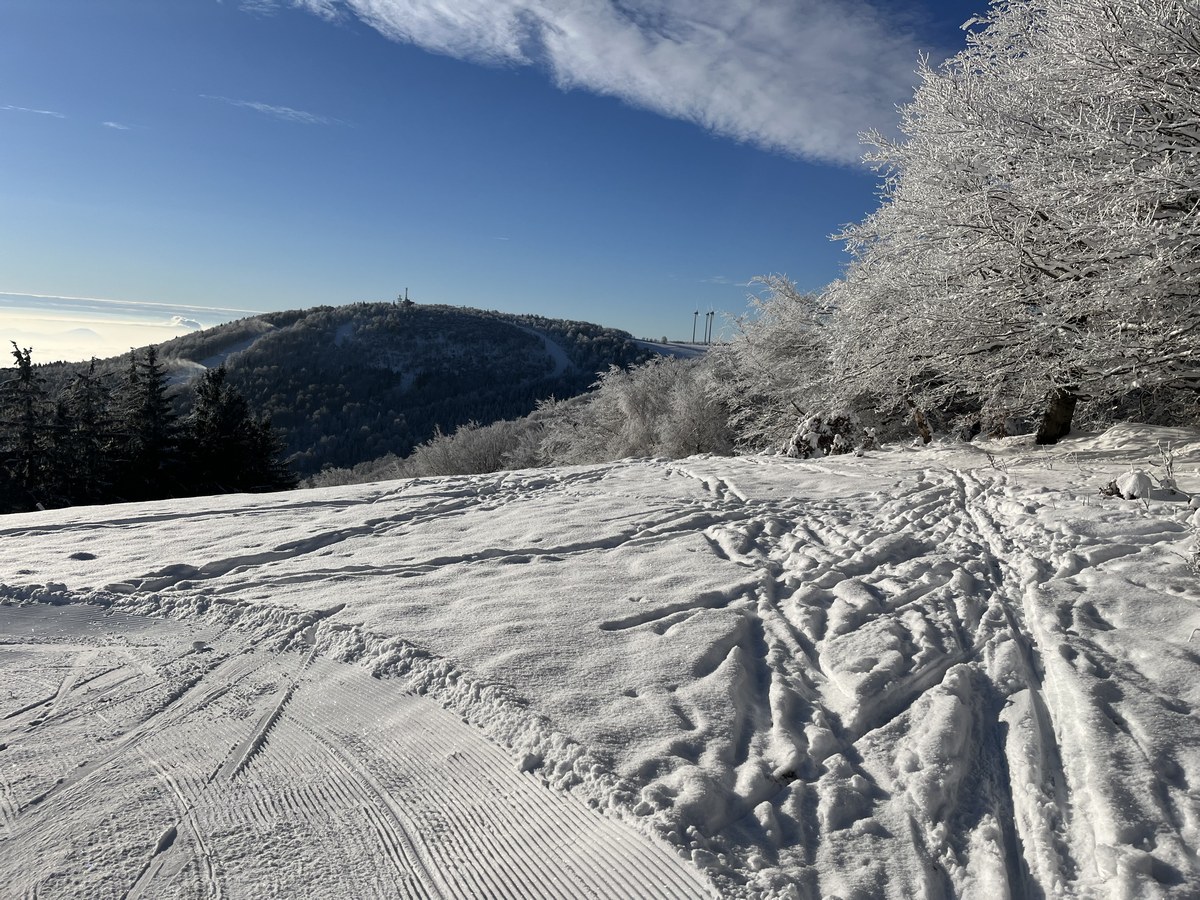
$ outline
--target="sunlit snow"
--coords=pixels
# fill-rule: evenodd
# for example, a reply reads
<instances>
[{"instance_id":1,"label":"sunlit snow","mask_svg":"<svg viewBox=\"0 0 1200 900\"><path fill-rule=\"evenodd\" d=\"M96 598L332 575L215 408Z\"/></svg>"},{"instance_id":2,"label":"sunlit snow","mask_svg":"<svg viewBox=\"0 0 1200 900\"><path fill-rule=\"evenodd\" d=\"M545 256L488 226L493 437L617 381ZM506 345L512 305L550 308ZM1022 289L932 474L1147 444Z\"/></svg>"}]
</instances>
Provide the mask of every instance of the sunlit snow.
<instances>
[{"instance_id":1,"label":"sunlit snow","mask_svg":"<svg viewBox=\"0 0 1200 900\"><path fill-rule=\"evenodd\" d=\"M1193 431L1124 427L1040 449L1023 440L888 450L821 460L698 457L91 508L0 517L0 773L0 883L13 896L689 897L694 896L1196 896L1200 823L1195 787L1200 781L1200 578L1189 564L1196 540L1187 496L1159 488L1134 501L1100 493L1131 468L1162 477L1160 446L1171 441L1178 487L1200 490L1200 437Z\"/></svg>"}]
</instances>

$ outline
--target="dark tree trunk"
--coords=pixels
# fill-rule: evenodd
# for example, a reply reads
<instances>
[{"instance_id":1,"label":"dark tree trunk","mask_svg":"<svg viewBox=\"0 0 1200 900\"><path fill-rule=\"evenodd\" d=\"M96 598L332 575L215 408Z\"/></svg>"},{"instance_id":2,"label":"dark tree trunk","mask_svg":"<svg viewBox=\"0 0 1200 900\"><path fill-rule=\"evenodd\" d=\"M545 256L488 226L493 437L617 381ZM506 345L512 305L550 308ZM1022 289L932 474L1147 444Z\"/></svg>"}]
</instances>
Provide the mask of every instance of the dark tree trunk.
<instances>
[{"instance_id":1,"label":"dark tree trunk","mask_svg":"<svg viewBox=\"0 0 1200 900\"><path fill-rule=\"evenodd\" d=\"M1073 387L1055 388L1048 398L1047 405L1035 437L1035 443L1041 445L1054 444L1069 434L1072 418L1079 398Z\"/></svg>"},{"instance_id":2,"label":"dark tree trunk","mask_svg":"<svg viewBox=\"0 0 1200 900\"><path fill-rule=\"evenodd\" d=\"M914 402L909 396L903 399L912 412L914 422L923 444L929 444L932 440L932 434L926 417L924 413Z\"/></svg>"}]
</instances>

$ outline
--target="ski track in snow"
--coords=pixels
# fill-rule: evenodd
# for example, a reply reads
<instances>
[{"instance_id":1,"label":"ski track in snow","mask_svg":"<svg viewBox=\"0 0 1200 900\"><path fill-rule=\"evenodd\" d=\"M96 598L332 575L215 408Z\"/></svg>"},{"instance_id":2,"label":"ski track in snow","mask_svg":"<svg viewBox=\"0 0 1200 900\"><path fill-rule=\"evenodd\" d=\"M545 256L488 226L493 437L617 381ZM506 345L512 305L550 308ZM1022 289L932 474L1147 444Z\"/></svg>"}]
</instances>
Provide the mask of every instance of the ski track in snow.
<instances>
[{"instance_id":1,"label":"ski track in snow","mask_svg":"<svg viewBox=\"0 0 1200 900\"><path fill-rule=\"evenodd\" d=\"M550 379L557 379L575 368L564 348L546 334L533 328L517 325L518 329L540 339L543 343L546 354L552 364L552 368L544 377Z\"/></svg>"},{"instance_id":2,"label":"ski track in snow","mask_svg":"<svg viewBox=\"0 0 1200 900\"><path fill-rule=\"evenodd\" d=\"M330 895L445 897L704 896L703 870L725 896L1181 896L1200 893L1200 730L1198 726L1200 589L1181 558L1192 538L1184 503L1099 500L1092 492L1131 462L1145 463L1147 440L1120 430L1064 444L1057 457L1009 444L1005 466L989 466L972 447L801 462L761 457L639 462L52 513L0 518L0 538L23 562L0 594L68 605L0 607L0 617L41 616L37 641L0 643L11 699L0 710L0 762L10 763L0 798L0 878L45 896L129 895L243 896L253 883L269 894L317 884ZM11 777L13 751L53 737L59 767ZM97 639L88 629L123 612L132 635ZM95 809L69 842L51 844L71 810ZM638 834L631 823L664 838L675 852ZM213 649L188 652L194 631ZM72 600L105 602L107 617ZM1200 462L1193 442L1179 460Z\"/></svg>"},{"instance_id":3,"label":"ski track in snow","mask_svg":"<svg viewBox=\"0 0 1200 900\"><path fill-rule=\"evenodd\" d=\"M68 661L71 671L54 697L31 708L7 710L3 723L6 763L0 837L0 880L5 896L228 897L275 895L441 898L710 897L702 878L664 847L568 795L552 792L457 717L428 700L371 677L359 668L305 654L256 650L243 634L227 632L200 639L205 650L175 654L202 631L181 623L110 614L96 606L0 606L5 669L44 671L49 660ZM124 658L124 649L156 666L158 677L147 676ZM92 650L62 643L56 631L73 638L92 636ZM97 669L86 690L80 674Z\"/></svg>"}]
</instances>

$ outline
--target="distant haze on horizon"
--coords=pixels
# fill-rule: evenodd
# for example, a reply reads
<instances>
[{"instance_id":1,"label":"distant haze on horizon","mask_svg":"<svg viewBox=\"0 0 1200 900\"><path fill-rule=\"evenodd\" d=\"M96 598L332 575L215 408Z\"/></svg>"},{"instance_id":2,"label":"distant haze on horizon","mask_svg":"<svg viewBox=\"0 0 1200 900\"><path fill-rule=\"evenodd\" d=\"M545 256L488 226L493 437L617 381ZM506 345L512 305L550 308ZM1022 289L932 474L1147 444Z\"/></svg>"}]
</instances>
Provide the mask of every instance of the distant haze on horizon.
<instances>
[{"instance_id":1,"label":"distant haze on horizon","mask_svg":"<svg viewBox=\"0 0 1200 900\"><path fill-rule=\"evenodd\" d=\"M0 9L0 192L0 288L32 294L0 294L0 340L34 341L77 356L100 347L142 345L241 314L393 297L407 286L416 300L589 321L648 337L690 338L694 310L741 314L754 275L783 272L808 291L838 277L844 255L827 236L875 208L877 176L858 164L858 131L894 128L896 105L910 96L919 52L940 60L964 45L960 23L987 9L983 0L718 0L570 3L565 0L470 0L448 5L426 0L105 0L7 0ZM80 306L59 299L92 297L118 301Z\"/></svg>"},{"instance_id":2,"label":"distant haze on horizon","mask_svg":"<svg viewBox=\"0 0 1200 900\"><path fill-rule=\"evenodd\" d=\"M2 368L13 364L10 355L12 341L24 349L32 349L33 362L85 362L94 357L101 359L121 354L129 350L163 342L182 335L255 313L249 310L173 306L168 304L118 301L109 299L22 294L0 291L0 334L5 342Z\"/></svg>"},{"instance_id":3,"label":"distant haze on horizon","mask_svg":"<svg viewBox=\"0 0 1200 900\"><path fill-rule=\"evenodd\" d=\"M32 349L33 362L83 362L117 356L131 349L162 343L182 335L264 312L260 310L189 306L101 298L65 297L0 291L0 334L7 343L0 359L0 368L8 367L12 342L24 349ZM723 323L716 323L712 332L715 340L723 333ZM697 340L703 333L704 323L702 315L697 324ZM664 335L633 335L658 341ZM617 323L595 322L609 327L622 328ZM379 298L376 302L386 302L397 298ZM349 304L322 304L332 306Z\"/></svg>"}]
</instances>

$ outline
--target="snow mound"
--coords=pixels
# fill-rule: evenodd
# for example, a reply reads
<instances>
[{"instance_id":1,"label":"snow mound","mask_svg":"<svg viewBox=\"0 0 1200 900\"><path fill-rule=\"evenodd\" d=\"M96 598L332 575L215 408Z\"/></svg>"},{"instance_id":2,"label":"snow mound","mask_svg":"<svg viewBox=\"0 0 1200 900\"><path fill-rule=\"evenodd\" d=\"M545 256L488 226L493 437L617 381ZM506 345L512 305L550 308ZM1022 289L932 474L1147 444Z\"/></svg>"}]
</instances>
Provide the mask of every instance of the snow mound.
<instances>
[{"instance_id":1,"label":"snow mound","mask_svg":"<svg viewBox=\"0 0 1200 900\"><path fill-rule=\"evenodd\" d=\"M1129 500L1150 498L1153 487L1153 483L1149 475L1141 470L1132 470L1119 476L1115 482L1119 495L1125 499Z\"/></svg>"}]
</instances>

